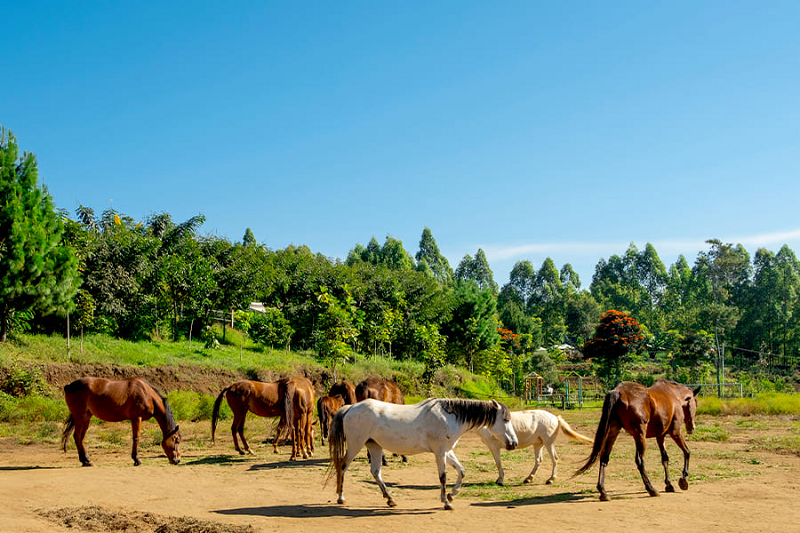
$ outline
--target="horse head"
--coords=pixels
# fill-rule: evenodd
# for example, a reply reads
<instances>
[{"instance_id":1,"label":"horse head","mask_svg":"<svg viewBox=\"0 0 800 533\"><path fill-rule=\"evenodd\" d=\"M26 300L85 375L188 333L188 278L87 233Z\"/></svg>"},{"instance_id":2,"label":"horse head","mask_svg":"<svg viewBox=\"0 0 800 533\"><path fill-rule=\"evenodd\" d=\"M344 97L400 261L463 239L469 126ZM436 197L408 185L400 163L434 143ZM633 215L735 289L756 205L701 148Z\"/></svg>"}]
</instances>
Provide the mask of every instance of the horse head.
<instances>
[{"instance_id":1,"label":"horse head","mask_svg":"<svg viewBox=\"0 0 800 533\"><path fill-rule=\"evenodd\" d=\"M512 450L516 448L518 444L518 439L512 425L510 411L506 405L495 400L491 400L493 406L496 410L496 415L493 423L487 426L488 431L504 443L507 450Z\"/></svg>"},{"instance_id":2,"label":"horse head","mask_svg":"<svg viewBox=\"0 0 800 533\"><path fill-rule=\"evenodd\" d=\"M683 402L682 406L684 414L684 421L687 433L691 435L695 427L695 422L697 407L697 395L700 393L701 387L698 388L686 395Z\"/></svg>"},{"instance_id":3,"label":"horse head","mask_svg":"<svg viewBox=\"0 0 800 533\"><path fill-rule=\"evenodd\" d=\"M181 457L180 447L181 437L179 426L175 426L175 428L166 435L162 441L161 445L170 463L176 465L180 463Z\"/></svg>"}]
</instances>

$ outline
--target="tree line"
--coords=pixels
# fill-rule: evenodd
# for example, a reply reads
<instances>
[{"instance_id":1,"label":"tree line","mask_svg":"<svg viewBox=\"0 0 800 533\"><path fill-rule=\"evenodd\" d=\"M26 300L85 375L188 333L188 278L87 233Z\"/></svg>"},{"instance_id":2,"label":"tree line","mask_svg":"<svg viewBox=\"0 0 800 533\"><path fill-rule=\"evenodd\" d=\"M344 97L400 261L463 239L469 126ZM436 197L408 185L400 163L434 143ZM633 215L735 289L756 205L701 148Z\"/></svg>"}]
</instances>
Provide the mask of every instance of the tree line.
<instances>
[{"instance_id":1,"label":"tree line","mask_svg":"<svg viewBox=\"0 0 800 533\"><path fill-rule=\"evenodd\" d=\"M650 243L641 251L632 243L623 254L600 259L587 289L569 263L560 268L548 257L537 268L528 260L516 262L505 285L498 286L483 250L464 256L454 270L440 251L429 227L423 229L416 254L409 253L401 241L388 235L382 244L373 236L366 245L356 244L345 259L330 258L299 245L274 250L258 242L248 227L241 242L199 233L205 220L202 214L178 223L167 213L153 214L141 222L109 208L99 214L82 205L73 214L56 209L47 191L39 185L35 157L29 153L20 155L14 135L2 128L0 138L0 326L2 341L12 331L64 331L68 320L70 330L100 332L126 339L212 337L209 327L214 318L233 316L235 326L265 345L312 350L334 367L360 354L423 361L430 377L441 365L456 364L497 379L511 389L518 390L527 372L535 371L557 382L555 364L568 362L569 356L554 346L571 343L595 361L594 369L610 382L626 377L619 361L655 361L676 372L682 369L696 372L721 367L721 354L728 369L741 369L774 375L791 375L796 368L800 339L800 264L788 245L775 252L759 248L753 257L741 246L710 239L691 265L683 255L667 269ZM611 322L623 320L609 311L624 315L632 342L621 352ZM248 311L250 302L262 302L265 312Z\"/></svg>"}]
</instances>

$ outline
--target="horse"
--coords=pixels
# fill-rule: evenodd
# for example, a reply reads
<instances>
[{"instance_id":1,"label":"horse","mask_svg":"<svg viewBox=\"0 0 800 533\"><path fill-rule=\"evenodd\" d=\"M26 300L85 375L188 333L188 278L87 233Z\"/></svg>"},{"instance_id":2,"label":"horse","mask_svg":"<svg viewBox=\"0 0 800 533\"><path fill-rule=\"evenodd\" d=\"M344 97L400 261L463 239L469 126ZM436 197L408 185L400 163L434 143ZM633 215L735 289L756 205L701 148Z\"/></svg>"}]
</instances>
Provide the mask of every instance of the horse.
<instances>
[{"instance_id":1,"label":"horse","mask_svg":"<svg viewBox=\"0 0 800 533\"><path fill-rule=\"evenodd\" d=\"M292 450L290 460L294 460L301 455L305 459L312 455L314 450L313 437L313 413L315 401L315 395L312 382L303 376L295 376L279 381L279 395L282 399L282 417L285 421L292 439Z\"/></svg>"},{"instance_id":2,"label":"horse","mask_svg":"<svg viewBox=\"0 0 800 533\"><path fill-rule=\"evenodd\" d=\"M368 398L401 405L405 404L404 397L396 382L380 377L368 377L357 385L355 389L356 402L360 402ZM383 466L387 466L387 462L384 455L382 461ZM407 457L403 454L402 461L407 463ZM368 450L368 458L371 457Z\"/></svg>"},{"instance_id":3,"label":"horse","mask_svg":"<svg viewBox=\"0 0 800 533\"><path fill-rule=\"evenodd\" d=\"M552 470L551 475L544 484L550 484L556 479L558 455L554 445L558 436L562 433L572 440L588 443L592 443L592 439L574 431L562 417L543 410L527 410L511 413L511 422L518 439L518 450L533 445L535 454L535 464L529 475L522 481L529 484L543 460L543 451L545 447L552 461ZM504 471L502 467L500 451L502 443L491 434L487 428L479 428L478 433L483 443L487 445L494 458L499 476L495 482L499 485L504 485Z\"/></svg>"},{"instance_id":4,"label":"horse","mask_svg":"<svg viewBox=\"0 0 800 533\"><path fill-rule=\"evenodd\" d=\"M130 419L132 428L132 448L131 457L136 467L141 464L138 455L139 438L142 421L155 418L162 432L162 440L161 445L170 463L179 464L181 457L180 449L181 435L170 407L165 397L145 380L138 378L115 380L96 377L83 377L72 382L64 387L65 398L70 414L65 422L62 437L62 447L65 453L70 434L74 432L74 439L79 455L79 459L83 466L93 466L86 453L84 439L92 416L111 423Z\"/></svg>"},{"instance_id":5,"label":"horse","mask_svg":"<svg viewBox=\"0 0 800 533\"><path fill-rule=\"evenodd\" d=\"M517 447L517 439L511 421L510 411L506 406L494 400L490 401L450 399L428 399L414 405L398 405L369 399L342 407L333 418L329 438L330 467L328 473L328 479L335 473L339 505L344 503L343 487L344 473L364 445L370 451L371 472L389 506L394 507L396 503L388 491L381 475L381 458L384 449L408 455L431 451L435 456L441 489L440 498L447 510L453 509L451 503L460 490L465 471L452 450L462 435L468 431L484 426L509 449ZM446 468L448 464L454 467L458 476L451 492L446 495Z\"/></svg>"},{"instance_id":6,"label":"horse","mask_svg":"<svg viewBox=\"0 0 800 533\"><path fill-rule=\"evenodd\" d=\"M605 396L601 417L594 440L592 452L585 464L576 471L575 475L585 472L600 458L600 463L597 487L601 501L611 500L604 488L604 477L611 450L619 433L622 428L634 438L636 447L635 462L649 496L658 496L658 492L651 483L645 471L643 458L647 438L656 438L661 454L665 475L665 492L676 492L669 478L668 463L669 459L664 446L665 437L669 435L683 452L684 464L679 486L683 491L688 489L688 469L690 453L681 431L681 423L685 425L688 434L692 434L695 424L699 387L694 391L681 384L660 379L648 388L634 382L623 382Z\"/></svg>"},{"instance_id":7,"label":"horse","mask_svg":"<svg viewBox=\"0 0 800 533\"><path fill-rule=\"evenodd\" d=\"M328 436L330 423L334 414L342 407L346 405L345 400L342 396L337 394L338 395L332 396L328 395L320 397L317 402L317 411L320 424L321 438L321 445L325 447L325 440Z\"/></svg>"},{"instance_id":8,"label":"horse","mask_svg":"<svg viewBox=\"0 0 800 533\"><path fill-rule=\"evenodd\" d=\"M368 377L357 385L355 389L356 402L360 402L367 398L370 398L390 403L401 404L405 403L403 394L395 382L381 377Z\"/></svg>"},{"instance_id":9,"label":"horse","mask_svg":"<svg viewBox=\"0 0 800 533\"><path fill-rule=\"evenodd\" d=\"M254 453L250 448L244 436L244 425L248 411L262 417L281 417L282 411L281 398L279 394L279 387L280 381L266 383L257 381L244 380L235 383L223 389L216 399L213 409L211 425L212 444L215 442L215 432L223 396L225 397L233 413L233 419L231 430L235 449L241 455ZM276 436L273 442L273 452L278 454L278 441L285 425L285 420L282 419L278 427ZM237 438L237 432L243 444L241 449Z\"/></svg>"},{"instance_id":10,"label":"horse","mask_svg":"<svg viewBox=\"0 0 800 533\"><path fill-rule=\"evenodd\" d=\"M339 395L343 398L346 405L353 404L357 402L355 387L352 383L346 381L342 381L332 385L327 395L332 397Z\"/></svg>"}]
</instances>

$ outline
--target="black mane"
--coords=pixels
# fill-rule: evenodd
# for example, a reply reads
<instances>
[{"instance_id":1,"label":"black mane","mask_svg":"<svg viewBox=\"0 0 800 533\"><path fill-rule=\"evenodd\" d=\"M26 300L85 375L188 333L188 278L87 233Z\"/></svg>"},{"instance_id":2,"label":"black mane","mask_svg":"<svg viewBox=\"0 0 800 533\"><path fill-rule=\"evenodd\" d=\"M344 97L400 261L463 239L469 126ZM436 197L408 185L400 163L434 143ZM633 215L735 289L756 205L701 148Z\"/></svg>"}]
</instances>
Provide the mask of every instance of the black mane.
<instances>
[{"instance_id":1,"label":"black mane","mask_svg":"<svg viewBox=\"0 0 800 533\"><path fill-rule=\"evenodd\" d=\"M502 416L504 421L510 420L510 411L507 406L501 403L495 403L490 401L455 399L438 399L437 402L443 407L444 411L455 416L459 422L468 424L473 428L489 425L494 423L499 411Z\"/></svg>"}]
</instances>

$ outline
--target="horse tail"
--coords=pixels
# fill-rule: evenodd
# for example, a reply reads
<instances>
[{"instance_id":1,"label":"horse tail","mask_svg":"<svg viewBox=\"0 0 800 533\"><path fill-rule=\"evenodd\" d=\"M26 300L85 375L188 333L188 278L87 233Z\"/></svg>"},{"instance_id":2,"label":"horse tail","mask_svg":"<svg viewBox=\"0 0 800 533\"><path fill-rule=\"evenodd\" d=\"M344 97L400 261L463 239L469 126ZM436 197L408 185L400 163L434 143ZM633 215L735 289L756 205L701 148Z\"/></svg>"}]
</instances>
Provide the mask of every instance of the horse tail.
<instances>
[{"instance_id":1,"label":"horse tail","mask_svg":"<svg viewBox=\"0 0 800 533\"><path fill-rule=\"evenodd\" d=\"M67 446L68 440L73 431L74 431L75 421L74 417L70 414L66 421L65 421L61 440L62 448L65 453L67 450Z\"/></svg>"},{"instance_id":2,"label":"horse tail","mask_svg":"<svg viewBox=\"0 0 800 533\"><path fill-rule=\"evenodd\" d=\"M218 396L215 401L213 408L211 424L211 429L212 443L216 442L215 441L215 432L218 420L221 405L223 397L231 388L230 386L222 390L222 392Z\"/></svg>"},{"instance_id":3,"label":"horse tail","mask_svg":"<svg viewBox=\"0 0 800 533\"><path fill-rule=\"evenodd\" d=\"M335 413L330 423L328 438L328 444L330 461L325 483L327 483L335 472L338 480L342 476L346 452L346 437L343 424L344 417L349 409L349 406L344 406Z\"/></svg>"},{"instance_id":4,"label":"horse tail","mask_svg":"<svg viewBox=\"0 0 800 533\"><path fill-rule=\"evenodd\" d=\"M288 432L288 438L294 440L294 397L297 393L296 384L291 380L287 380L285 384L285 390L282 398L281 411L281 417L284 424L283 430ZM279 439L281 431L276 436L276 440Z\"/></svg>"},{"instance_id":5,"label":"horse tail","mask_svg":"<svg viewBox=\"0 0 800 533\"><path fill-rule=\"evenodd\" d=\"M615 407L620 398L620 393L616 390L612 390L606 394L603 405L601 418L597 428L596 434L593 443L592 451L586 463L576 471L574 475L580 474L588 470L596 463L602 452L606 441L612 414Z\"/></svg>"},{"instance_id":6,"label":"horse tail","mask_svg":"<svg viewBox=\"0 0 800 533\"><path fill-rule=\"evenodd\" d=\"M317 401L317 412L319 420L320 425L320 429L322 440L323 446L324 444L325 438L327 438L327 431L329 424L328 415L327 411L323 405L323 398L325 397L320 397Z\"/></svg>"},{"instance_id":7,"label":"horse tail","mask_svg":"<svg viewBox=\"0 0 800 533\"><path fill-rule=\"evenodd\" d=\"M583 435L572 429L570 425L559 415L558 417L559 427L564 434L571 439L577 441L587 443L593 443L592 439Z\"/></svg>"}]
</instances>

